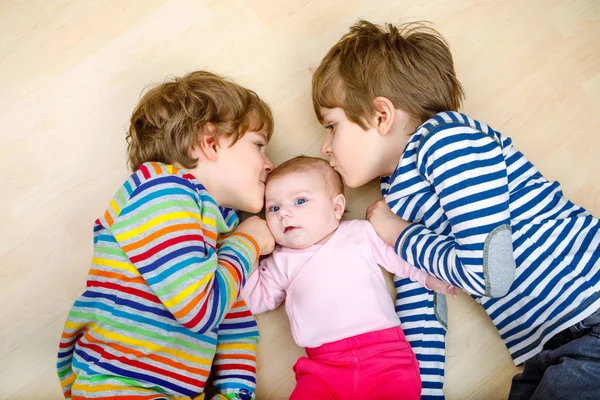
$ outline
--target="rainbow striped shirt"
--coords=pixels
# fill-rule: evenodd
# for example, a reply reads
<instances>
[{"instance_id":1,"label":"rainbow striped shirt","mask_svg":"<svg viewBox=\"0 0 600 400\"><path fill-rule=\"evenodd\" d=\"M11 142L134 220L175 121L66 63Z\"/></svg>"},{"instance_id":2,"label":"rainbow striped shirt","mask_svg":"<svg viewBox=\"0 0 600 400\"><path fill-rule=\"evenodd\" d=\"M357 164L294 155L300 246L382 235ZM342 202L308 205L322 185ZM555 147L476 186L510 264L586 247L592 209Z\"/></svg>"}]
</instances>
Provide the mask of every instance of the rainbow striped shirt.
<instances>
[{"instance_id":1,"label":"rainbow striped shirt","mask_svg":"<svg viewBox=\"0 0 600 400\"><path fill-rule=\"evenodd\" d=\"M65 398L75 398L203 399L204 384L214 363L215 386L222 398L253 398L255 383L257 326L244 301L237 297L259 253L258 244L249 236L239 233L228 234L239 224L237 214L232 210L219 207L201 184L190 174L173 166L146 162L126 181L117 192L103 216L96 221L94 228L94 253L85 291L72 307L65 325L60 343L57 367Z\"/></svg>"}]
</instances>

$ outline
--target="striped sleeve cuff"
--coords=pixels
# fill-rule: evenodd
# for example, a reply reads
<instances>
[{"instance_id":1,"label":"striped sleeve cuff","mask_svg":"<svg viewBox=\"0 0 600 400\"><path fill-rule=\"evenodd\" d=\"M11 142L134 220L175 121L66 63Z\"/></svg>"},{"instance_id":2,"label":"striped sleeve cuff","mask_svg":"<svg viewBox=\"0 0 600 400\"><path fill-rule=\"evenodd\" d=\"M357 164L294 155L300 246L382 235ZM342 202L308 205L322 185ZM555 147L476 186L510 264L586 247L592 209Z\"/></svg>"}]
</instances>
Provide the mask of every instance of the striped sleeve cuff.
<instances>
[{"instance_id":1,"label":"striped sleeve cuff","mask_svg":"<svg viewBox=\"0 0 600 400\"><path fill-rule=\"evenodd\" d=\"M260 247L257 241L249 235L241 232L234 232L225 239L221 247L221 251L229 245L242 255L246 262L241 262L243 268L245 273L245 278L249 275L253 268L253 266L257 264L260 253Z\"/></svg>"},{"instance_id":2,"label":"striped sleeve cuff","mask_svg":"<svg viewBox=\"0 0 600 400\"><path fill-rule=\"evenodd\" d=\"M410 239L419 234L425 228L422 224L413 223L408 226L399 236L396 241L395 246L395 250L398 255L411 264L416 267L420 269L415 263L416 257L409 253L408 243L410 243Z\"/></svg>"}]
</instances>

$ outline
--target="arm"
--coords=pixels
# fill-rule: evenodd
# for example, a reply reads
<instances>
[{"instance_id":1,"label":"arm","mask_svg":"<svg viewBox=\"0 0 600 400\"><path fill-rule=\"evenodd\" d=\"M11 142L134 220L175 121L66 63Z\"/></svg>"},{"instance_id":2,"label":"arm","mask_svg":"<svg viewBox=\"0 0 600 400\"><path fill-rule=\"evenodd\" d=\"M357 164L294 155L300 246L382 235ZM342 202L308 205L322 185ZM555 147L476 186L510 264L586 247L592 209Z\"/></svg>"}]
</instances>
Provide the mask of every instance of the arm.
<instances>
[{"instance_id":1,"label":"arm","mask_svg":"<svg viewBox=\"0 0 600 400\"><path fill-rule=\"evenodd\" d=\"M213 384L218 393L212 400L239 399L253 399L256 382L256 345L258 341L258 332L256 323L252 314L257 314L277 308L285 299L285 287L275 278L281 276L272 256L260 262L259 266L251 275L243 288L240 300L236 303L219 328L218 343L214 363L214 379Z\"/></svg>"},{"instance_id":2,"label":"arm","mask_svg":"<svg viewBox=\"0 0 600 400\"><path fill-rule=\"evenodd\" d=\"M204 333L217 327L236 300L242 284L258 256L259 246L250 236L235 232L222 242L218 252L211 244L206 235L212 235L208 227L216 224L218 210L212 203L204 204L199 199L192 184L184 178L170 175L150 179L140 184L121 209L117 203L113 208L116 215L110 228L120 246L136 269L155 294L156 298L145 298L145 301L162 303L183 326L195 332ZM140 292L131 295L150 296Z\"/></svg>"},{"instance_id":3,"label":"arm","mask_svg":"<svg viewBox=\"0 0 600 400\"><path fill-rule=\"evenodd\" d=\"M411 281L420 283L426 288L440 294L449 294L457 298L456 288L445 282L416 268L405 261L398 255L391 246L386 243L383 239L379 237L370 223L365 223L368 239L372 246L374 255L376 262L389 272L401 278L409 278Z\"/></svg>"},{"instance_id":4,"label":"arm","mask_svg":"<svg viewBox=\"0 0 600 400\"><path fill-rule=\"evenodd\" d=\"M256 322L244 300L239 299L233 306L219 327L218 332L218 339L215 356L213 362L213 385L217 392L213 400L238 399L253 400L256 383L256 350L259 334Z\"/></svg>"},{"instance_id":5,"label":"arm","mask_svg":"<svg viewBox=\"0 0 600 400\"><path fill-rule=\"evenodd\" d=\"M258 314L275 309L284 302L287 286L287 281L276 264L273 255L261 261L259 267L251 274L242 291L242 297L246 302L250 310L254 314Z\"/></svg>"},{"instance_id":6,"label":"arm","mask_svg":"<svg viewBox=\"0 0 600 400\"><path fill-rule=\"evenodd\" d=\"M371 224L365 221L365 223L360 225L364 230L366 232L368 240L371 245L375 261L386 270L391 273L400 277L408 277L411 281L420 283L427 288L427 273L411 265L400 257L395 251L393 247L389 246L384 240L379 237L371 225Z\"/></svg>"},{"instance_id":7,"label":"arm","mask_svg":"<svg viewBox=\"0 0 600 400\"><path fill-rule=\"evenodd\" d=\"M464 126L449 126L439 131L430 133L417 152L417 166L420 172L433 187L440 200L440 204L450 223L452 236L439 235L420 224L412 224L401 233L396 242L396 251L411 264L474 295L500 297L507 293L514 279L515 265L512 249L507 171L500 144L491 136Z\"/></svg>"}]
</instances>

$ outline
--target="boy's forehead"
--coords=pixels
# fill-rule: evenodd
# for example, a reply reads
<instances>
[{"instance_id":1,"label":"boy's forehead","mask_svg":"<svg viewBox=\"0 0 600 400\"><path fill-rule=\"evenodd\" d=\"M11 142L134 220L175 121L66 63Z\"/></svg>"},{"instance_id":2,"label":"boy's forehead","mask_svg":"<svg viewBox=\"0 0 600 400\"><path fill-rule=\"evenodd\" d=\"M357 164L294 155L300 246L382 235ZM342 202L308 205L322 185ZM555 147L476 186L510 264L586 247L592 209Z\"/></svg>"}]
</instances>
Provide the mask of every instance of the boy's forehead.
<instances>
[{"instance_id":1,"label":"boy's forehead","mask_svg":"<svg viewBox=\"0 0 600 400\"><path fill-rule=\"evenodd\" d=\"M269 140L269 136L265 129L262 129L258 132L257 133L266 140L268 141Z\"/></svg>"},{"instance_id":2,"label":"boy's forehead","mask_svg":"<svg viewBox=\"0 0 600 400\"><path fill-rule=\"evenodd\" d=\"M339 116L344 114L342 109L338 107L336 108L325 108L321 107L320 110L321 117L324 119L329 118L334 118L339 117Z\"/></svg>"},{"instance_id":3,"label":"boy's forehead","mask_svg":"<svg viewBox=\"0 0 600 400\"><path fill-rule=\"evenodd\" d=\"M329 115L332 111L332 109L326 108L321 107L320 109L320 113L323 118L328 117Z\"/></svg>"},{"instance_id":4,"label":"boy's forehead","mask_svg":"<svg viewBox=\"0 0 600 400\"><path fill-rule=\"evenodd\" d=\"M268 141L268 136L267 132L263 129L259 130L261 131L250 131L246 132L246 134L257 135L263 138L267 141Z\"/></svg>"}]
</instances>

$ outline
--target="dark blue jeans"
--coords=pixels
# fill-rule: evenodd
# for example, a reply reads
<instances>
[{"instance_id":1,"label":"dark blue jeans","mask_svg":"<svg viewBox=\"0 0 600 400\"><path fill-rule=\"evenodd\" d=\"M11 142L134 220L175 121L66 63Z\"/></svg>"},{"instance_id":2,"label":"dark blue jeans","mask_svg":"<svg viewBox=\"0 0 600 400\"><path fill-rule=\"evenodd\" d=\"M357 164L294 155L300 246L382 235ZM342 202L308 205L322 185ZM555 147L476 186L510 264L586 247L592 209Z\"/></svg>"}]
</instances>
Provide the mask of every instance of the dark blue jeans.
<instances>
[{"instance_id":1,"label":"dark blue jeans","mask_svg":"<svg viewBox=\"0 0 600 400\"><path fill-rule=\"evenodd\" d=\"M600 399L600 309L583 321L556 335L546 343L543 350L538 354L524 363L524 371L513 378L509 400L550 400L554 399L595 400Z\"/></svg>"}]
</instances>

